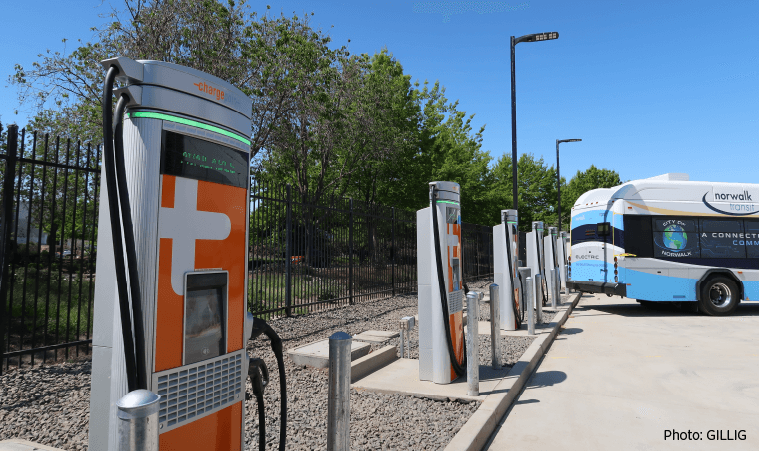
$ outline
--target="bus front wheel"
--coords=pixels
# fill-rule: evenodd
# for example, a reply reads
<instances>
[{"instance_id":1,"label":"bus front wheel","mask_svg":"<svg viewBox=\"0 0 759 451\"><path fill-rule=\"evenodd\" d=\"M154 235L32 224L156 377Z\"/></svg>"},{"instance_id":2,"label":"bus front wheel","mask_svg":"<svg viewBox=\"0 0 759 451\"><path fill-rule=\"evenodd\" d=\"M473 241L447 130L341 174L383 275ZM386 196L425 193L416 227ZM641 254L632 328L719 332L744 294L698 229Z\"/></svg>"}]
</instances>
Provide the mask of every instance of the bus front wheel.
<instances>
[{"instance_id":1,"label":"bus front wheel","mask_svg":"<svg viewBox=\"0 0 759 451\"><path fill-rule=\"evenodd\" d=\"M731 315L737 307L739 302L739 292L737 284L732 280L726 277L719 276L710 279L701 285L701 298L699 302L699 308L702 312L712 316L724 316Z\"/></svg>"}]
</instances>

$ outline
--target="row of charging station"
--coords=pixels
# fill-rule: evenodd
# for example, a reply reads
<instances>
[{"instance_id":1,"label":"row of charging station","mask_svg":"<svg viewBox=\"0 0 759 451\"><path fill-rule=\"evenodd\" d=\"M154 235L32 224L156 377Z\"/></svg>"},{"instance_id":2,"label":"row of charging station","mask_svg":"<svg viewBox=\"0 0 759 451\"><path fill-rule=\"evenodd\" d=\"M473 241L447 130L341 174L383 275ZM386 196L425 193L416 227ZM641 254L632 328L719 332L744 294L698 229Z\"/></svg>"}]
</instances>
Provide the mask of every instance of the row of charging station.
<instances>
[{"instance_id":1,"label":"row of charging station","mask_svg":"<svg viewBox=\"0 0 759 451\"><path fill-rule=\"evenodd\" d=\"M466 295L463 283L461 225L460 186L453 182L430 182L430 207L417 211L417 251L419 327L419 379L446 385L464 374L466 349L463 327L463 303ZM536 303L546 304L550 295L559 298L561 287L566 287L567 273L567 240L565 232L559 233L556 227L549 227L546 235L543 221L532 222L532 231L526 234L526 265L534 285L536 280L542 281L532 289L534 301L525 300L522 273L519 269L518 252L519 248L518 215L516 210L502 210L501 223L493 227L494 265L494 283L500 287L500 329L513 331L519 328L524 317L525 305L532 303L532 308L537 308Z\"/></svg>"},{"instance_id":2,"label":"row of charging station","mask_svg":"<svg viewBox=\"0 0 759 451\"><path fill-rule=\"evenodd\" d=\"M266 333L277 357L281 395L280 450L285 448L287 402L281 340L266 323L246 312L249 198L250 98L229 83L194 69L157 61L137 61L121 57L102 61L107 71L103 94L104 154L99 220L97 274L95 295L89 449L117 451L119 419L128 420L116 406L129 392L156 399L159 420L142 435L157 434L160 450L244 450L245 380L249 376L263 416L263 388L269 381L264 361L247 356L246 341ZM460 186L452 182L433 182L429 184L430 206L417 212L419 332L419 379L446 385L465 374L466 362L463 316L465 293L463 279ZM516 210L503 210L501 223L493 228L495 283L501 287L502 330L519 329L526 303L518 262L518 216ZM534 222L527 236L527 264L533 275L553 273L566 285L566 244L553 227L545 237L543 222ZM264 418L259 418L259 448L265 449ZM112 97L119 99L113 113ZM116 81L124 87L113 90Z\"/></svg>"}]
</instances>

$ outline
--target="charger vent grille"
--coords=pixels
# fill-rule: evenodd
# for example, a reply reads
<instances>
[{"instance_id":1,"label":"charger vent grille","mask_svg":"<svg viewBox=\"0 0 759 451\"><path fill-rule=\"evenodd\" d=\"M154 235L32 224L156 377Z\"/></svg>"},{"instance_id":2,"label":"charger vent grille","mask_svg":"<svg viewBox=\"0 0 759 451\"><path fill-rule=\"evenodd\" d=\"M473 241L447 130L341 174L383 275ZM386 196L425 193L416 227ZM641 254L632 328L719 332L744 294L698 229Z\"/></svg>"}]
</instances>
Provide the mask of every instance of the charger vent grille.
<instances>
[{"instance_id":1,"label":"charger vent grille","mask_svg":"<svg viewBox=\"0 0 759 451\"><path fill-rule=\"evenodd\" d=\"M244 387L243 368L244 349L236 352L189 365L153 374L153 386L156 393L161 396L159 414L159 433L163 433L215 412L241 400Z\"/></svg>"}]
</instances>

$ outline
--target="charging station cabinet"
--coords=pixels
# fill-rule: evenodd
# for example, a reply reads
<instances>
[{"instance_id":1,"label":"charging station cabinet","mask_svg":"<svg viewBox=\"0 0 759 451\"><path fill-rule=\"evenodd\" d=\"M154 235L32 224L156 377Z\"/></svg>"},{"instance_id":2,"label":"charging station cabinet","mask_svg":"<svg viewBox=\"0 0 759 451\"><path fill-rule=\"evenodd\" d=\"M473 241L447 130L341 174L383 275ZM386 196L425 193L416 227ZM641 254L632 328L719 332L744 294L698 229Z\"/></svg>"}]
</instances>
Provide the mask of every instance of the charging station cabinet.
<instances>
[{"instance_id":1,"label":"charging station cabinet","mask_svg":"<svg viewBox=\"0 0 759 451\"><path fill-rule=\"evenodd\" d=\"M519 327L518 320L515 315L513 302L516 302L521 310L519 285L515 280L518 273L517 260L519 247L518 238L518 210L501 210L502 223L493 227L494 269L494 283L500 287L500 310L501 320L500 325L501 329L513 331Z\"/></svg>"},{"instance_id":2,"label":"charging station cabinet","mask_svg":"<svg viewBox=\"0 0 759 451\"><path fill-rule=\"evenodd\" d=\"M449 333L455 357L460 365L464 363L463 305L465 296L463 286L461 225L460 186L453 182L430 182L431 206L417 211L417 252L419 331L419 374L420 380L432 381L439 384L448 384L457 378L451 360L447 342ZM438 239L436 243L434 227L436 221L438 226ZM441 296L447 307L447 316L441 303ZM441 256L441 268L438 268L437 255ZM444 286L444 293L440 288L441 278Z\"/></svg>"},{"instance_id":3,"label":"charging station cabinet","mask_svg":"<svg viewBox=\"0 0 759 451\"><path fill-rule=\"evenodd\" d=\"M116 66L122 87L114 95L128 97L123 128L124 154L138 268L144 341L136 367L152 392L161 396L158 424L160 450L230 451L243 449L245 384L247 360L244 331L247 301L247 255L249 208L249 168L252 101L241 91L221 79L190 68L157 61L137 61L122 57L102 61L105 68ZM120 323L112 238L107 232L110 221L107 187L102 173L94 312L93 351L89 446L92 450L117 450L116 401L127 393L124 350Z\"/></svg>"}]
</instances>

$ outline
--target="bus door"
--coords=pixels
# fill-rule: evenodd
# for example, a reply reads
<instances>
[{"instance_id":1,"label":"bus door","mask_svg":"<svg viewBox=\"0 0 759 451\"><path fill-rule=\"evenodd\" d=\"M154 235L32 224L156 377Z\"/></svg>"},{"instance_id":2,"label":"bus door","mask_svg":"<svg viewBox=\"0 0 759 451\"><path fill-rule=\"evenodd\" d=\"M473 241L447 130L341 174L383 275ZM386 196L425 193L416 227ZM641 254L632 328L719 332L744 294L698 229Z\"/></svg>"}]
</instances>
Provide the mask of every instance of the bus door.
<instances>
[{"instance_id":1,"label":"bus door","mask_svg":"<svg viewBox=\"0 0 759 451\"><path fill-rule=\"evenodd\" d=\"M613 261L613 257L608 253L613 253L613 247L609 245L611 238L612 231L609 219L611 212L607 210L603 216L603 222L598 223L596 226L596 234L601 244L601 265L599 269L600 273L600 281L605 282L609 282L613 280L613 270L609 270L610 266L609 262Z\"/></svg>"}]
</instances>

